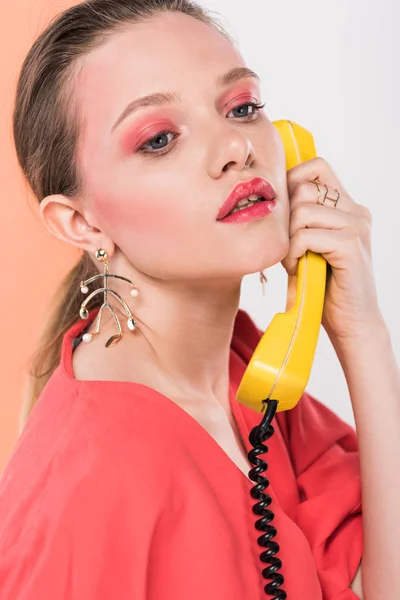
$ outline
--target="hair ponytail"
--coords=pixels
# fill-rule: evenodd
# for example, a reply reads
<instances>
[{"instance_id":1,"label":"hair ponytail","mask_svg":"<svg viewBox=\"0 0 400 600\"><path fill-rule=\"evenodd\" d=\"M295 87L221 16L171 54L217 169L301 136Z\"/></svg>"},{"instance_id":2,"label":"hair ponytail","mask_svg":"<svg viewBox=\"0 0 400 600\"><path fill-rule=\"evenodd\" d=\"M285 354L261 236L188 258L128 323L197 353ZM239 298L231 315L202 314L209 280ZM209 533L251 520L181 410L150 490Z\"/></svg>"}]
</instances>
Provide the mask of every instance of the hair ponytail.
<instances>
[{"instance_id":1,"label":"hair ponytail","mask_svg":"<svg viewBox=\"0 0 400 600\"><path fill-rule=\"evenodd\" d=\"M60 362L61 350L64 333L78 320L79 312L82 301L82 295L80 289L80 282L98 273L89 255L85 252L80 259L62 280L52 300L53 309L43 326L42 332L39 338L37 348L30 360L30 367L24 391L22 409L20 417L20 432L25 425L31 411L47 382ZM97 304L101 305L101 294L93 298L91 305L91 311Z\"/></svg>"}]
</instances>

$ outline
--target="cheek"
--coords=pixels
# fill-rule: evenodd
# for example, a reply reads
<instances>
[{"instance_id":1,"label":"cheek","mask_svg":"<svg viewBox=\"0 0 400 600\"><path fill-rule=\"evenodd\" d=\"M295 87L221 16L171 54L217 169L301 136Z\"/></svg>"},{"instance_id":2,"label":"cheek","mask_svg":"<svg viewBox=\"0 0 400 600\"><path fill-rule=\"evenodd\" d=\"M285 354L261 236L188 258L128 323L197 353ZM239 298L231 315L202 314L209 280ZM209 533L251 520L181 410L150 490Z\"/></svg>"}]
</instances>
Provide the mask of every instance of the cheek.
<instances>
[{"instance_id":1,"label":"cheek","mask_svg":"<svg viewBox=\"0 0 400 600\"><path fill-rule=\"evenodd\" d=\"M122 245L130 238L147 244L153 241L159 242L163 236L173 239L179 237L179 232L182 228L179 207L170 200L158 194L150 194L137 189L134 193L114 195L105 197L98 195L95 200L95 210L104 229L118 245Z\"/></svg>"}]
</instances>

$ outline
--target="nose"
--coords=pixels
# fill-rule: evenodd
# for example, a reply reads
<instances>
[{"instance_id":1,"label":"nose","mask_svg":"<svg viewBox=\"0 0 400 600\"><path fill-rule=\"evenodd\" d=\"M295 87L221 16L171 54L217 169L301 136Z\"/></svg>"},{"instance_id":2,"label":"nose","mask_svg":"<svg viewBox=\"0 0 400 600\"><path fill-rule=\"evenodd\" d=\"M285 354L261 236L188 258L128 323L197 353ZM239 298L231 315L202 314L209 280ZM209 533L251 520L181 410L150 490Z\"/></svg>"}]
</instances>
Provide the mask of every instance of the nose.
<instances>
[{"instance_id":1,"label":"nose","mask_svg":"<svg viewBox=\"0 0 400 600\"><path fill-rule=\"evenodd\" d=\"M225 137L219 136L216 142L216 147L211 157L208 170L210 177L217 179L224 173L230 169L234 169L240 172L245 168L251 166L255 159L255 152L250 140L240 132L231 130Z\"/></svg>"}]
</instances>

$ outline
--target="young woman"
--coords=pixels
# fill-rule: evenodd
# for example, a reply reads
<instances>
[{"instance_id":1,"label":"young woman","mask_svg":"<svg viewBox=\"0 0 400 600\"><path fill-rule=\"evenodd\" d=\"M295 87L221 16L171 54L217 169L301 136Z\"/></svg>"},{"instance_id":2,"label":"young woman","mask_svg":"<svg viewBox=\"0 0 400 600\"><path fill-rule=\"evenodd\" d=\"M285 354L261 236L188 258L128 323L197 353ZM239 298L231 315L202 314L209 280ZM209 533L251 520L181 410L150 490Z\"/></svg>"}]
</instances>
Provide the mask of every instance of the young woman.
<instances>
[{"instance_id":1,"label":"young woman","mask_svg":"<svg viewBox=\"0 0 400 600\"><path fill-rule=\"evenodd\" d=\"M241 278L281 261L290 275L307 248L324 255L330 266L323 321L347 377L358 433L307 392L293 410L277 413L268 454L268 479L284 583L267 597L302 600L400 597L399 559L400 491L391 487L400 459L400 379L388 331L379 309L372 271L369 211L354 201L323 158L312 159L286 173L284 151L277 131L263 109L258 78L247 68L232 39L204 9L190 0L92 0L72 7L54 20L29 51L20 76L15 107L14 137L21 166L38 200L43 225L54 235L83 251L81 260L65 279L33 366L25 425L0 485L0 600L223 600L256 600L266 597L267 578L250 493L249 431L261 422L261 414L235 401L235 392L262 333L239 305ZM248 196L254 179L270 197L268 211L232 222L221 219L221 207L238 184ZM338 204L317 203L316 177L329 190L338 190ZM81 307L90 294L103 286L102 274L110 274L106 288Z\"/></svg>"}]
</instances>

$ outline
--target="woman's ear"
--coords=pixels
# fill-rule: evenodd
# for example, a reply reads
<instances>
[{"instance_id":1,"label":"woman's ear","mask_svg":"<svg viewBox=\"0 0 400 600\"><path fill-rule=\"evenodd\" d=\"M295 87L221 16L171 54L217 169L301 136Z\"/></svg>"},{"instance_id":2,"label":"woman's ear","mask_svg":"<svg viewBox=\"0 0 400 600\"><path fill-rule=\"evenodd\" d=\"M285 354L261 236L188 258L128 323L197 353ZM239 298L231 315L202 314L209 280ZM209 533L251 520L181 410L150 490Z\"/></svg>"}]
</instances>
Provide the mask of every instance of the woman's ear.
<instances>
[{"instance_id":1,"label":"woman's ear","mask_svg":"<svg viewBox=\"0 0 400 600\"><path fill-rule=\"evenodd\" d=\"M45 197L40 204L40 217L44 225L50 234L85 251L94 252L96 249L104 247L111 251L112 241L101 231L95 227L91 226L83 215L78 202L66 196L59 194L56 194Z\"/></svg>"}]
</instances>

